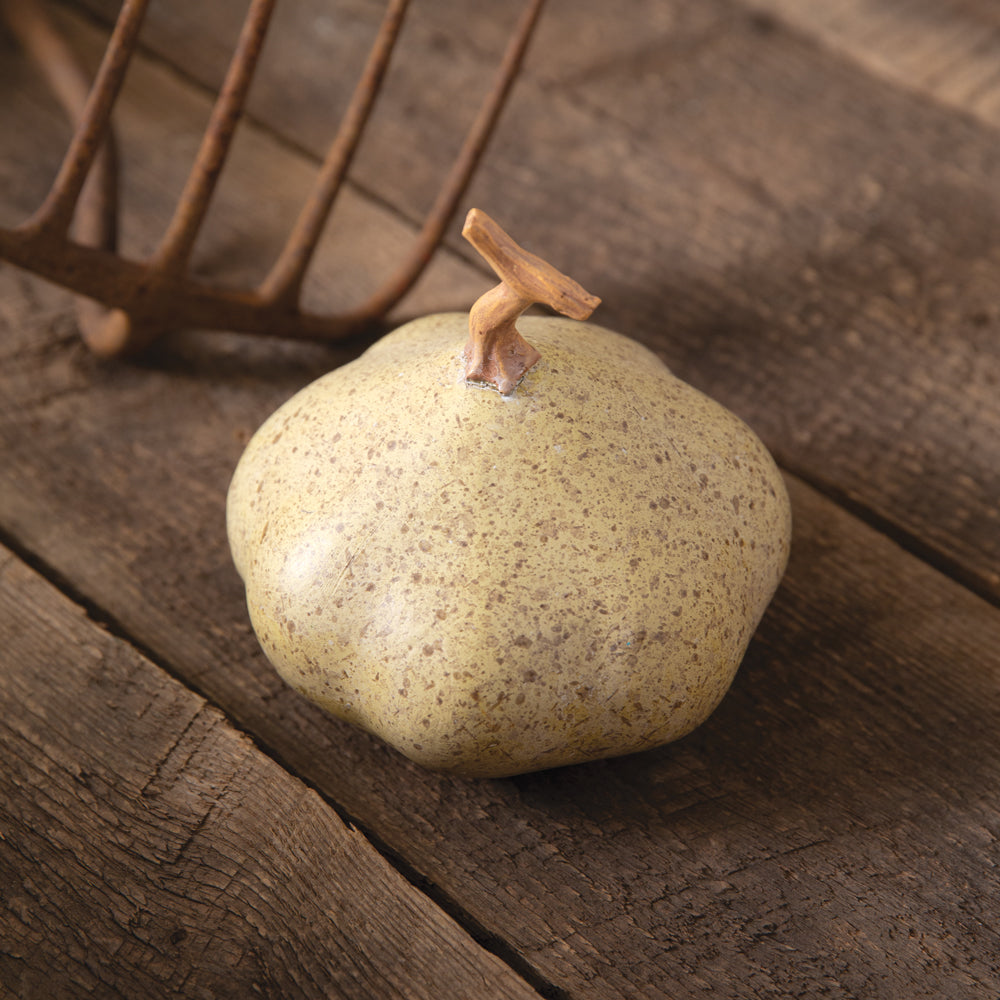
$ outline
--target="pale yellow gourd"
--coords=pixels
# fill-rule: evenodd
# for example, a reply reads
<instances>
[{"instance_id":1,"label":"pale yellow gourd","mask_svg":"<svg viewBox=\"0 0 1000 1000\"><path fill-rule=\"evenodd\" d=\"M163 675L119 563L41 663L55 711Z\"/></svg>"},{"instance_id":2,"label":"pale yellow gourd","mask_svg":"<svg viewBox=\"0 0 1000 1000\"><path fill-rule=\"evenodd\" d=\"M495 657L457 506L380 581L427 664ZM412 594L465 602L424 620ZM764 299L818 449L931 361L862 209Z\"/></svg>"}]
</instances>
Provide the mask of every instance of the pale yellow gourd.
<instances>
[{"instance_id":1,"label":"pale yellow gourd","mask_svg":"<svg viewBox=\"0 0 1000 1000\"><path fill-rule=\"evenodd\" d=\"M508 376L486 371L466 340L468 316L448 314L418 319L380 340L361 357L305 388L270 417L251 440L233 478L228 501L228 528L233 557L246 586L250 618L266 654L286 681L335 715L363 727L427 767L473 776L505 775L648 749L682 737L707 718L727 690L787 562L791 528L789 503L780 473L758 437L732 413L672 375L656 356L632 340L590 324L562 318L524 317L518 326L541 358L501 392L467 381L466 365L501 382ZM495 236L503 231L480 213L469 220ZM511 353L502 337L496 351Z\"/></svg>"}]
</instances>

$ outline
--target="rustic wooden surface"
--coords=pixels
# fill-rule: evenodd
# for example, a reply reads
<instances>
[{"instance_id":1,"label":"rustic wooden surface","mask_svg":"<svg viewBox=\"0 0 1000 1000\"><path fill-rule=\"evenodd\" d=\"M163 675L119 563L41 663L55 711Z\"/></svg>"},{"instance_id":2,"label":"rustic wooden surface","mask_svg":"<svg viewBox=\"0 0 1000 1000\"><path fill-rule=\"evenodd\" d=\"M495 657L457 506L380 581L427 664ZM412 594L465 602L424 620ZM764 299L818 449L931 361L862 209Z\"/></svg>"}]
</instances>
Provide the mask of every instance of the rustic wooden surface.
<instances>
[{"instance_id":1,"label":"rustic wooden surface","mask_svg":"<svg viewBox=\"0 0 1000 1000\"><path fill-rule=\"evenodd\" d=\"M991 998L1000 994L1000 172L1000 16L987 0L707 0L551 1L523 78L468 200L605 301L595 318L651 345L678 373L736 410L760 432L786 472L796 520L791 566L728 697L706 725L676 745L631 758L502 781L469 782L432 776L305 703L281 684L257 649L225 543L223 505L230 472L249 433L290 392L364 346L327 350L182 331L138 364L98 364L78 344L68 296L6 266L0 278L0 996L395 996ZM314 305L356 302L403 253L515 16L517 5L416 0L388 90L308 289ZM252 111L198 254L199 266L238 281L259 274L307 185L380 2L281 3ZM194 150L243 2L153 4L147 54L134 66L118 119L126 144L129 253L153 247ZM40 199L66 136L59 113L11 42L0 33L0 222L16 222ZM462 246L457 230L399 316L467 306L492 280ZM96 57L110 2L92 0L63 18L89 60Z\"/></svg>"}]
</instances>

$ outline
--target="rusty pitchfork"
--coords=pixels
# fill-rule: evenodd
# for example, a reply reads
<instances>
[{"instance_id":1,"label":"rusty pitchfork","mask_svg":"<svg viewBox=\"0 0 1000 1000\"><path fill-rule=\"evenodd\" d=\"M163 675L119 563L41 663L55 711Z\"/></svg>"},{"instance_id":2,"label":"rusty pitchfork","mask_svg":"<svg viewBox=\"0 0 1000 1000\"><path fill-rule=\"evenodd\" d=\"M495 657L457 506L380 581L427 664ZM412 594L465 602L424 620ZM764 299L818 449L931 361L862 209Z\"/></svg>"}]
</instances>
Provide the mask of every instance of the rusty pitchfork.
<instances>
[{"instance_id":1,"label":"rusty pitchfork","mask_svg":"<svg viewBox=\"0 0 1000 1000\"><path fill-rule=\"evenodd\" d=\"M340 315L317 315L301 308L301 293L306 274L337 194L341 188L380 89L410 0L390 0L366 63L310 194L269 272L256 289L232 289L192 275L189 269L192 251L240 119L276 0L250 0L241 32L195 160L172 217L155 252L147 260L129 260L117 252L118 210L117 159L110 118L138 39L148 0L125 0L92 85L38 0L0 0L0 12L19 41L41 66L53 90L75 124L75 132L47 196L31 217L14 229L0 228L0 257L79 294L78 322L85 344L98 356L113 357L140 351L169 328L191 327L323 341L345 338L374 324L402 299L427 266L470 181L516 77L544 0L529 0L511 36L494 81L404 262L366 302Z\"/></svg>"}]
</instances>

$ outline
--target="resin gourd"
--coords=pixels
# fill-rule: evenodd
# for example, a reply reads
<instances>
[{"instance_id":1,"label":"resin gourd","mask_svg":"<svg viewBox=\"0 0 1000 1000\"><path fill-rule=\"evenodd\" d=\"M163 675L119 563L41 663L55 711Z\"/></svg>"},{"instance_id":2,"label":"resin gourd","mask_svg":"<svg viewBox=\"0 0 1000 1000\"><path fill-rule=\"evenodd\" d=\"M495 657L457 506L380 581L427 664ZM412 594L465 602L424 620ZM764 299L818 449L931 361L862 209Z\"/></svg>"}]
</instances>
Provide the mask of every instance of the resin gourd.
<instances>
[{"instance_id":1,"label":"resin gourd","mask_svg":"<svg viewBox=\"0 0 1000 1000\"><path fill-rule=\"evenodd\" d=\"M252 624L268 657L286 681L336 716L357 724L429 768L472 776L501 776L648 749L682 737L707 718L727 690L788 560L791 512L781 475L763 444L737 416L674 376L654 354L628 338L584 322L598 302L578 285L518 246L484 212L471 211L464 231L503 281L464 315L435 315L411 322L380 340L359 358L304 388L269 418L252 438L236 470L228 497L228 531L235 564L244 581ZM573 317L520 317L533 301Z\"/></svg>"}]
</instances>

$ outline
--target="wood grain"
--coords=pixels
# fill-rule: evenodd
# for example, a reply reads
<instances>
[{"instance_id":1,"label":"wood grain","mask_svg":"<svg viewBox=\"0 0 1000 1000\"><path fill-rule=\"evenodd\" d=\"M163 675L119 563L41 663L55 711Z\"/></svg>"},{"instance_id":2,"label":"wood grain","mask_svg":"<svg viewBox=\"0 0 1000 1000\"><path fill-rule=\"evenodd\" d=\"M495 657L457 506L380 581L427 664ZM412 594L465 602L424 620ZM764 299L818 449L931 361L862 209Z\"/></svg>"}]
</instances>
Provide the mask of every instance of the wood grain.
<instances>
[{"instance_id":1,"label":"wood grain","mask_svg":"<svg viewBox=\"0 0 1000 1000\"><path fill-rule=\"evenodd\" d=\"M0 531L49 575L254 736L289 768L329 796L475 934L490 939L549 996L570 997L817 996L994 998L1000 988L997 930L1000 746L1000 611L790 475L797 529L788 576L727 699L707 724L680 744L637 757L506 781L466 782L426 775L371 739L327 718L283 687L257 650L226 548L221 510L230 472L249 432L296 387L356 348L330 353L179 336L143 366L99 366L75 344L66 298L8 269L0 271ZM617 304L601 319L636 333L757 424L785 462L994 597L995 398L994 153L982 128L876 79L734 3L638 5L627 20L586 4L586 53L556 49L524 89L478 190L512 210L495 214L533 248ZM190 144L200 103L190 87L141 63L149 89L135 88L126 120L154 150ZM0 60L13 100L0 103L4 134L32 134L0 167L14 178L54 136L53 120L16 59ZM405 238L417 184L385 198L399 216L354 190L359 215L343 232L377 251ZM135 151L134 196L150 203L132 239L144 246L179 174L172 158ZM232 205L253 203L256 177L293 177L307 165L279 142L259 141L251 169L233 172ZM579 217L603 237L584 243L556 223ZM460 282L478 286L480 274L447 255L441 261ZM27 202L37 181L28 172L0 201ZM226 241L209 237L203 259L227 261ZM391 163L364 176L365 183L397 184ZM228 212L236 248L252 228ZM385 240L360 224L366 219L394 224ZM438 153L414 150L415 178ZM962 205L963 232L948 226Z\"/></svg>"},{"instance_id":2,"label":"wood grain","mask_svg":"<svg viewBox=\"0 0 1000 1000\"><path fill-rule=\"evenodd\" d=\"M11 997L151 996L391 997L537 997L536 993L411 886L316 794L288 775L202 700L102 630L22 563L0 548L0 646L5 652L0 684L0 797L4 803L0 848L0 991Z\"/></svg>"},{"instance_id":3,"label":"wood grain","mask_svg":"<svg viewBox=\"0 0 1000 1000\"><path fill-rule=\"evenodd\" d=\"M789 575L729 696L709 723L679 745L635 758L503 782L450 782L421 772L371 739L327 718L283 687L258 652L228 558L220 514L228 462L240 445L225 435L239 404L231 387L160 372L118 373L92 389L53 398L20 420L5 413L0 513L9 531L186 680L217 702L292 768L338 802L480 931L503 941L539 978L574 996L695 997L708 986L723 997L752 995L810 993L826 986L846 997L941 996L960 969L965 996L988 998L1000 987L995 919L999 820L994 790L1000 777L1000 621L994 608L936 573L793 480L797 534ZM252 383L241 390L246 408L260 391ZM127 435L113 428L128 413Z\"/></svg>"},{"instance_id":4,"label":"wood grain","mask_svg":"<svg viewBox=\"0 0 1000 1000\"><path fill-rule=\"evenodd\" d=\"M804 4L789 0L754 0L755 8L770 13L870 71L996 125L1000 122L1000 9L985 0L947 0L929 5L918 0L843 0L822 4Z\"/></svg>"}]
</instances>

